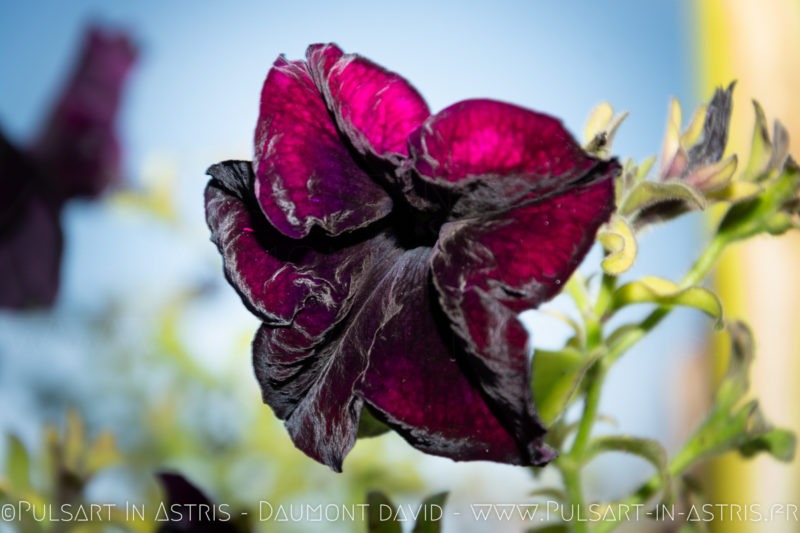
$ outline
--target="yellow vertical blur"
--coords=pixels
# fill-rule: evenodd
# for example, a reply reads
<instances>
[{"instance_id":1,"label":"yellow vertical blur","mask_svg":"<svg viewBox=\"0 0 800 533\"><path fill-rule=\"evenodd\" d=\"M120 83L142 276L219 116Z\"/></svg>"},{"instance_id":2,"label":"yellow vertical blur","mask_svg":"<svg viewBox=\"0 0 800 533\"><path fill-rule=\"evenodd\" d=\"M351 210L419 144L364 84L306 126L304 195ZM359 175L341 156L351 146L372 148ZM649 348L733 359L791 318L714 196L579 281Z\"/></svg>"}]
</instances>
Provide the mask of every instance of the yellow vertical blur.
<instances>
[{"instance_id":1,"label":"yellow vertical blur","mask_svg":"<svg viewBox=\"0 0 800 533\"><path fill-rule=\"evenodd\" d=\"M776 118L786 125L791 139L790 152L797 161L800 151L800 0L702 0L690 4L696 15L695 41L698 45L698 69L699 89L704 97L710 95L713 88L737 79L729 151L747 156L754 117L751 99L760 100L770 122ZM716 280L728 317L743 317L753 328L757 345L752 392L763 401L764 411L773 422L800 433L800 234L794 232L780 238L764 237L729 250L720 265ZM715 524L715 531L728 533L751 532L783 533L800 531L800 525L792 514L800 503L800 471L797 460L789 466L766 457L747 462L730 455L712 465L711 500L716 503L760 505L764 519L734 523L727 521ZM790 515L767 521L770 511L788 511Z\"/></svg>"}]
</instances>

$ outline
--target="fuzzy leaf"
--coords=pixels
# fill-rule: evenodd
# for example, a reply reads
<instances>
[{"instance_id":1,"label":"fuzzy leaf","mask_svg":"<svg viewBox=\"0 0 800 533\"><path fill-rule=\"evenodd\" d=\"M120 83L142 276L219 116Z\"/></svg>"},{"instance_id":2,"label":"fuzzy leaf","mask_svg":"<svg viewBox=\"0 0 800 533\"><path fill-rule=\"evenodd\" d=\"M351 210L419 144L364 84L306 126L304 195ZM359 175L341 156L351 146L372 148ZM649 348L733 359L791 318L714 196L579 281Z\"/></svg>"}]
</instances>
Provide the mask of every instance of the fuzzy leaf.
<instances>
[{"instance_id":1,"label":"fuzzy leaf","mask_svg":"<svg viewBox=\"0 0 800 533\"><path fill-rule=\"evenodd\" d=\"M762 232L778 235L793 227L794 222L789 214L800 193L800 169L791 158L787 158L782 170L776 177L762 183L764 190L754 198L732 205L720 223L718 233L730 241L745 239Z\"/></svg>"},{"instance_id":2,"label":"fuzzy leaf","mask_svg":"<svg viewBox=\"0 0 800 533\"><path fill-rule=\"evenodd\" d=\"M793 460L796 443L794 434L786 430L774 427L766 419L757 401L753 400L738 408L736 407L745 395L749 387L749 374L754 355L754 346L752 336L748 328L742 323L737 322L729 325L732 346L726 374L718 389L713 409L701 426L693 435L679 454L683 457L689 457L694 462L730 451L737 450L745 457L749 457L759 452L767 452L777 459L787 462Z\"/></svg>"},{"instance_id":3,"label":"fuzzy leaf","mask_svg":"<svg viewBox=\"0 0 800 533\"><path fill-rule=\"evenodd\" d=\"M539 416L546 426L554 423L567 407L588 368L595 361L596 357L586 358L579 350L567 347L559 351L536 350L532 364L532 389L534 400Z\"/></svg>"},{"instance_id":4,"label":"fuzzy leaf","mask_svg":"<svg viewBox=\"0 0 800 533\"><path fill-rule=\"evenodd\" d=\"M610 222L600 231L597 238L607 253L601 264L604 271L609 274L618 275L630 269L635 261L637 253L637 242L632 229L624 218L615 215Z\"/></svg>"},{"instance_id":5,"label":"fuzzy leaf","mask_svg":"<svg viewBox=\"0 0 800 533\"><path fill-rule=\"evenodd\" d=\"M600 453L609 452L621 452L635 455L651 463L656 469L662 481L661 486L665 488L664 501L670 501L669 489L671 485L668 459L666 451L658 441L651 439L640 438L624 435L610 435L596 438L590 442L586 455L587 461Z\"/></svg>"},{"instance_id":6,"label":"fuzzy leaf","mask_svg":"<svg viewBox=\"0 0 800 533\"><path fill-rule=\"evenodd\" d=\"M638 281L628 283L618 288L612 296L611 312L627 305L642 303L652 303L665 306L682 306L695 308L704 312L717 320L717 325L721 327L723 311L720 300L714 293L701 287L691 287L682 289L674 282L661 278L647 276Z\"/></svg>"},{"instance_id":7,"label":"fuzzy leaf","mask_svg":"<svg viewBox=\"0 0 800 533\"><path fill-rule=\"evenodd\" d=\"M628 194L618 212L624 216L629 216L644 209L653 207L658 204L679 201L685 202L691 208L703 210L706 204L705 200L699 192L689 184L675 180L663 182L642 181Z\"/></svg>"}]
</instances>

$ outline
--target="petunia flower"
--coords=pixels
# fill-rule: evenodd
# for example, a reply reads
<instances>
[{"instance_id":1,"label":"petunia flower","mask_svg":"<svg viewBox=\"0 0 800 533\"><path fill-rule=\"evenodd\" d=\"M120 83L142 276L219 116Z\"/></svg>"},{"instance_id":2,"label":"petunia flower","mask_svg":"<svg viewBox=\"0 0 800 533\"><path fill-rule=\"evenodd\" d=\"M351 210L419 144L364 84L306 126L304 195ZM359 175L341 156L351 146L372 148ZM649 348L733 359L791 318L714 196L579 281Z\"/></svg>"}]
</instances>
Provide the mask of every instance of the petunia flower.
<instances>
[{"instance_id":1,"label":"petunia flower","mask_svg":"<svg viewBox=\"0 0 800 533\"><path fill-rule=\"evenodd\" d=\"M584 152L556 118L491 99L462 101L432 116L421 96L406 80L358 55L345 54L334 45L312 45L304 62L277 58L264 83L256 132L254 161L228 161L212 166L205 198L208 225L223 258L225 274L248 308L264 322L253 341L253 362L265 401L284 422L297 448L337 471L356 439L363 409L422 451L459 460L486 460L525 465L544 465L556 454L542 442L545 431L531 399L527 333L516 315L555 296L592 245L597 229L614 211L612 178L621 170L616 160L604 161Z\"/></svg>"},{"instance_id":2,"label":"petunia flower","mask_svg":"<svg viewBox=\"0 0 800 533\"><path fill-rule=\"evenodd\" d=\"M135 52L130 40L125 34L93 28L88 33L76 66L33 145L27 150L17 147L0 133L0 307L20 308L52 305L58 291L60 265L63 243L60 215L64 202L75 197L94 197L118 178L120 171L120 150L115 128L124 83L135 59Z\"/></svg>"}]
</instances>

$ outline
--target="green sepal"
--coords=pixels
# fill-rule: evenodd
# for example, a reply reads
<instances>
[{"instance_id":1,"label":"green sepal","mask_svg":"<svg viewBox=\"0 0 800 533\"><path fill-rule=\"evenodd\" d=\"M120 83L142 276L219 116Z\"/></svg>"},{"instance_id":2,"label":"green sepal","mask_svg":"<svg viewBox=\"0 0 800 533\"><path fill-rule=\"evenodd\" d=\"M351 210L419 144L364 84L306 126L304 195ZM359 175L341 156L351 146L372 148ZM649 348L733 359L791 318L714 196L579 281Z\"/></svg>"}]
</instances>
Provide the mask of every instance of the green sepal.
<instances>
[{"instance_id":1,"label":"green sepal","mask_svg":"<svg viewBox=\"0 0 800 533\"><path fill-rule=\"evenodd\" d=\"M624 200L618 212L624 216L629 216L648 208L653 208L662 203L682 202L687 204L690 209L697 209L701 210L705 208L706 202L701 193L685 182L676 180L670 180L665 182L643 181L637 184Z\"/></svg>"},{"instance_id":2,"label":"green sepal","mask_svg":"<svg viewBox=\"0 0 800 533\"><path fill-rule=\"evenodd\" d=\"M769 137L769 133L766 119L764 111L758 101L753 100L753 104L755 112L756 118L748 163L742 175L742 180L754 181L758 181L764 177L769 169L769 163L772 158L772 144Z\"/></svg>"},{"instance_id":3,"label":"green sepal","mask_svg":"<svg viewBox=\"0 0 800 533\"><path fill-rule=\"evenodd\" d=\"M745 239L763 232L778 235L797 225L796 221L792 218L792 210L796 208L796 204L800 195L800 169L791 158L787 158L780 173L773 179L763 183L764 189L760 194L749 200L732 205L724 216L717 230L718 234L729 242Z\"/></svg>"}]
</instances>

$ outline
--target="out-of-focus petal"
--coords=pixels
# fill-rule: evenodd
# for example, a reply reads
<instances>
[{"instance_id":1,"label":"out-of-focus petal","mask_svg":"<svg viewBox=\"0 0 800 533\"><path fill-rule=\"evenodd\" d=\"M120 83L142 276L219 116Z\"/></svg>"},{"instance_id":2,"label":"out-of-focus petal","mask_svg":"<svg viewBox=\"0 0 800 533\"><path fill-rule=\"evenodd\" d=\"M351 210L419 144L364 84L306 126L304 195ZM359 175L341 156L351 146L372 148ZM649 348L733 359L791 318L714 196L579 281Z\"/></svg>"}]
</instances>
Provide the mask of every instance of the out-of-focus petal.
<instances>
[{"instance_id":1,"label":"out-of-focus petal","mask_svg":"<svg viewBox=\"0 0 800 533\"><path fill-rule=\"evenodd\" d=\"M466 100L453 105L431 117L409 137L410 152L416 173L424 182L448 189L462 196L455 208L458 216L472 216L506 208L560 190L581 180L606 163L584 152L558 120L550 116L502 102L487 100Z\"/></svg>"},{"instance_id":2,"label":"out-of-focus petal","mask_svg":"<svg viewBox=\"0 0 800 533\"><path fill-rule=\"evenodd\" d=\"M0 132L0 307L22 308L52 305L58 292L63 239L60 225L58 204L44 195L45 179L27 155L19 151Z\"/></svg>"},{"instance_id":3,"label":"out-of-focus petal","mask_svg":"<svg viewBox=\"0 0 800 533\"><path fill-rule=\"evenodd\" d=\"M253 181L251 163L231 161L212 166L208 172L213 178L206 189L206 214L213 240L222 254L226 276L251 311L271 325L280 326L291 326L292 344L305 348L312 344L338 321L351 297L351 281L360 275L373 256L369 243L312 239L298 240L288 238L271 227L263 217L249 189Z\"/></svg>"},{"instance_id":4,"label":"out-of-focus petal","mask_svg":"<svg viewBox=\"0 0 800 533\"><path fill-rule=\"evenodd\" d=\"M307 236L315 225L332 236L364 226L390 213L392 203L387 193L353 158L350 149L345 145L320 93L303 62L290 62L279 56L270 71L262 89L260 110L255 139L255 194L264 213L275 228L289 237L300 238Z\"/></svg>"},{"instance_id":5,"label":"out-of-focus petal","mask_svg":"<svg viewBox=\"0 0 800 533\"><path fill-rule=\"evenodd\" d=\"M127 35L94 28L89 32L76 68L56 103L53 112L43 126L31 154L40 161L45 171L50 174L63 199L78 196L96 196L108 185L118 179L120 174L120 150L115 124L126 79L135 61L136 53L133 45Z\"/></svg>"},{"instance_id":6,"label":"out-of-focus petal","mask_svg":"<svg viewBox=\"0 0 800 533\"><path fill-rule=\"evenodd\" d=\"M430 114L427 104L414 87L400 75L389 71L365 58L354 54L345 55L334 44L309 46L307 57L311 73L325 97L329 108L336 118L340 130L344 132L357 151L364 155L369 154L384 155L390 153L407 154L407 138Z\"/></svg>"},{"instance_id":7,"label":"out-of-focus petal","mask_svg":"<svg viewBox=\"0 0 800 533\"><path fill-rule=\"evenodd\" d=\"M599 226L607 220L613 210L614 189L612 180L604 179L596 183L571 190L535 203L511 210L496 218L484 218L446 224L431 258L433 277L443 309L450 319L455 332L466 342L467 352L472 355L471 364L478 374L485 393L514 420L513 425L518 431L525 431L530 417L529 376L527 372L527 335L516 317L516 313L539 305L558 293L590 248Z\"/></svg>"},{"instance_id":8,"label":"out-of-focus petal","mask_svg":"<svg viewBox=\"0 0 800 533\"><path fill-rule=\"evenodd\" d=\"M63 246L63 238L58 217L58 211L47 202L35 196L27 200L24 207L15 219L0 229L0 307L22 308L52 305L58 292L60 273L60 263Z\"/></svg>"}]
</instances>

